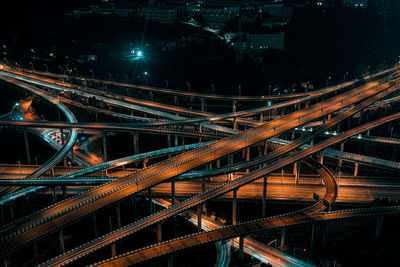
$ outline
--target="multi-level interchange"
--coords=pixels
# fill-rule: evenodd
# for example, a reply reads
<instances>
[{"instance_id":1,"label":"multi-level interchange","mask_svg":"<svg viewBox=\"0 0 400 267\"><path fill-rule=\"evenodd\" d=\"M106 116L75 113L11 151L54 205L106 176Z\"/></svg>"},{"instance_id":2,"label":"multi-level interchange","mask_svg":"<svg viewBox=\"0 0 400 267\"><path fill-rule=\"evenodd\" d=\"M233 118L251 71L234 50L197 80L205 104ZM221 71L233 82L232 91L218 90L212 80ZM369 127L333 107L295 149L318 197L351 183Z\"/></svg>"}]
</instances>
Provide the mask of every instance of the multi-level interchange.
<instances>
[{"instance_id":1,"label":"multi-level interchange","mask_svg":"<svg viewBox=\"0 0 400 267\"><path fill-rule=\"evenodd\" d=\"M42 166L3 165L10 174L0 178L2 217L2 225L0 229L0 256L3 264L12 263L14 253L32 246L33 263L42 266L60 266L90 262L95 266L126 266L167 255L169 265L173 265L173 252L208 243L217 243L219 264L223 266L228 257L228 244L238 248L241 259L245 253L274 266L306 266L310 264L256 240L248 235L269 230L281 231L280 246L284 247L287 227L303 224L312 226L312 243L314 232L314 224L319 221L343 220L356 217L373 216L378 217L377 232L379 236L383 216L400 212L400 206L331 211L331 207L335 202L348 203L366 203L378 198L399 199L399 190L392 186L394 181L380 177L360 177L357 172L361 164L392 171L400 170L399 162L347 152L343 149L347 140L399 146L400 141L391 137L394 121L400 117L390 106L397 102L400 77L397 66L319 90L294 94L265 96L229 96L196 93L40 72L33 72L1 64L0 79L13 84L49 102L65 116L66 121L18 120L7 114L1 117L0 128L20 129L29 130L52 144L59 151ZM49 188L55 192L61 188L63 200L33 212L19 211L14 217L13 202L33 195L49 192ZM135 147L133 155L109 161L107 153L107 135L111 132L132 132ZM162 241L161 222L180 214L198 226L198 233ZM96 236L73 247L65 247L63 229L92 217L92 225L87 229L93 229ZM158 242L126 253L119 245L124 239L146 228L158 225ZM138 197L147 197L149 203L149 216L121 223L120 202ZM208 200L226 198L232 201L232 224L224 224L205 215L204 208ZM272 217L267 216L267 199L291 200L309 203L308 208ZM258 220L237 222L237 198L261 200L262 208L253 212L259 214ZM80 132L94 132L95 138L103 138L104 163L83 146L77 147L76 142ZM158 150L144 153L139 150L138 133L149 133L166 137L166 145ZM116 227L102 235L97 234L96 214L106 209L115 209ZM69 105L97 114L104 114L117 118L121 122L83 122L68 109ZM51 237L58 232L59 255L42 255L38 241ZM229 113L217 114L205 111L213 100L233 106ZM113 108L105 109L83 103L77 99L93 98ZM369 121L368 114L371 110L384 107L386 112L377 119ZM354 165L354 175L343 176L340 171L343 163ZM390 137L370 136L370 130L383 127ZM101 259L90 256L108 246L112 252ZM184 100L198 103L198 110L181 106ZM61 167L55 165L68 158L81 166L72 168L70 162ZM125 169L125 165L143 162L143 168ZM304 164L315 173L302 173L300 167ZM253 108L237 110L238 103L244 103ZM200 141L180 145L183 138ZM152 202L163 208L155 212ZM324 164L324 157L329 157L330 166ZM122 95L118 90L130 92L129 96ZM282 172L292 167L292 173ZM148 159L156 162L147 166Z\"/></svg>"}]
</instances>

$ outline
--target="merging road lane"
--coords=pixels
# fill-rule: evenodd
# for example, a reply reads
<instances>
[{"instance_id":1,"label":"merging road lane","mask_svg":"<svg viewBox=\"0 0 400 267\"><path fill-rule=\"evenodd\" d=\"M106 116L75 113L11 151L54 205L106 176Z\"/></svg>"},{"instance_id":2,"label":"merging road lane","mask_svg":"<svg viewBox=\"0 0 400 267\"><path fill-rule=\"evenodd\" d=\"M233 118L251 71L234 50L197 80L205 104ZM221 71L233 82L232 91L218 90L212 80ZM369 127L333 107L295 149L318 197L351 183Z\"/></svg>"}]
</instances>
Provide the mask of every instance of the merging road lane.
<instances>
[{"instance_id":1,"label":"merging road lane","mask_svg":"<svg viewBox=\"0 0 400 267\"><path fill-rule=\"evenodd\" d=\"M144 228L171 217L190 208L197 206L209 200L224 194L251 182L287 165L302 159L330 146L335 144L363 131L374 128L383 124L400 118L400 113L392 115L358 127L340 135L324 141L304 151L296 153L256 171L235 180L226 183L218 187L189 199L160 212L154 214L112 232L74 249L56 258L45 263L44 265L49 266L55 265L60 266L68 264L88 254L112 243ZM316 163L313 164L317 166L317 170L325 180L326 188L326 192L323 199L331 204L336 198L337 194L337 187L336 182L332 174L324 167ZM309 208L288 216L281 219L281 223L292 224L299 220L306 218L313 213L322 210L325 204L320 201L315 205ZM147 255L141 252L139 256L143 258ZM187 243L185 245L189 247L192 246ZM228 237L233 237L231 232ZM234 234L244 233L240 231ZM200 240L194 239L195 243ZM269 228L269 222L266 222ZM155 256L153 250L153 257Z\"/></svg>"},{"instance_id":2,"label":"merging road lane","mask_svg":"<svg viewBox=\"0 0 400 267\"><path fill-rule=\"evenodd\" d=\"M316 119L376 94L382 87L376 81L349 91L303 110L298 111L280 119L275 120L259 127L251 129L233 136L176 157L138 172L131 176L109 183L45 209L39 212L16 221L14 225L9 225L2 229L1 236L0 253L4 255L15 249L31 242L46 234L56 230L91 213L96 210L123 198L141 191L194 168L242 149L310 121Z\"/></svg>"}]
</instances>

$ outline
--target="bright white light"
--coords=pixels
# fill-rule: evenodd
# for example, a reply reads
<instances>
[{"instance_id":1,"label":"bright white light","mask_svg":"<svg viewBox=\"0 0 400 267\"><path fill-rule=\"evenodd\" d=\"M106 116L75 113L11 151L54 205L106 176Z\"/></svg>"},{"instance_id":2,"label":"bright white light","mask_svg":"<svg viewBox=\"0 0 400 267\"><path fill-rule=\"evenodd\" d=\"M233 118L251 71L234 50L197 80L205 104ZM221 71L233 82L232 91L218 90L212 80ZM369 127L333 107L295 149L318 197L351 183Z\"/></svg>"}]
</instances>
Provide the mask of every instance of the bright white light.
<instances>
[{"instance_id":1,"label":"bright white light","mask_svg":"<svg viewBox=\"0 0 400 267\"><path fill-rule=\"evenodd\" d=\"M131 50L131 54L135 54L135 50Z\"/></svg>"},{"instance_id":2,"label":"bright white light","mask_svg":"<svg viewBox=\"0 0 400 267\"><path fill-rule=\"evenodd\" d=\"M3 69L5 67L2 65L0 65L0 69Z\"/></svg>"},{"instance_id":3,"label":"bright white light","mask_svg":"<svg viewBox=\"0 0 400 267\"><path fill-rule=\"evenodd\" d=\"M138 51L137 54L140 58L143 54L143 52L142 51Z\"/></svg>"},{"instance_id":4,"label":"bright white light","mask_svg":"<svg viewBox=\"0 0 400 267\"><path fill-rule=\"evenodd\" d=\"M145 70L144 75L148 75L148 72L146 71Z\"/></svg>"}]
</instances>

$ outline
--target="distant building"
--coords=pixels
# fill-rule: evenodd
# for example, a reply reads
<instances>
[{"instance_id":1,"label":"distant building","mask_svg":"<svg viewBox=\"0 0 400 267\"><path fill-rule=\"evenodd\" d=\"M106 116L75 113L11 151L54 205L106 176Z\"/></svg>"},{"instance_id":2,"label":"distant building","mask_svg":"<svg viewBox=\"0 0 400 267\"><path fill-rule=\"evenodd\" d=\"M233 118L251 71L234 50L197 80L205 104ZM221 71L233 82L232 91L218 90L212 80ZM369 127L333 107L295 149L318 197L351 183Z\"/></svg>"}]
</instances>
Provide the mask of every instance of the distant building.
<instances>
[{"instance_id":1,"label":"distant building","mask_svg":"<svg viewBox=\"0 0 400 267\"><path fill-rule=\"evenodd\" d=\"M368 2L367 4L367 0L340 0L340 1L344 7L353 8L367 8ZM332 0L317 0L316 3L317 6L322 7L332 6L334 5L336 1Z\"/></svg>"},{"instance_id":2,"label":"distant building","mask_svg":"<svg viewBox=\"0 0 400 267\"><path fill-rule=\"evenodd\" d=\"M247 41L248 49L251 50L263 50L270 49L283 50L284 48L284 42L285 36L284 32L280 32L282 33L274 34L252 34L248 33L247 36Z\"/></svg>"},{"instance_id":3,"label":"distant building","mask_svg":"<svg viewBox=\"0 0 400 267\"><path fill-rule=\"evenodd\" d=\"M108 5L104 6L92 5L91 8L92 13L102 15L109 15L113 14L113 7Z\"/></svg>"},{"instance_id":4,"label":"distant building","mask_svg":"<svg viewBox=\"0 0 400 267\"><path fill-rule=\"evenodd\" d=\"M90 8L82 8L74 9L72 12L72 16L76 18L79 18L84 15L93 14L101 15L105 16L116 15L120 17L128 20L135 10L135 8L123 6L116 6L114 2L113 4L112 2L110 3L106 3L98 5L91 5Z\"/></svg>"},{"instance_id":5,"label":"distant building","mask_svg":"<svg viewBox=\"0 0 400 267\"><path fill-rule=\"evenodd\" d=\"M193 5L188 5L188 13L189 17L201 16L204 20L205 24L210 27L216 29L221 29L226 25L229 20L239 16L240 12L240 7L238 6L211 5L204 5L197 4Z\"/></svg>"},{"instance_id":6,"label":"distant building","mask_svg":"<svg viewBox=\"0 0 400 267\"><path fill-rule=\"evenodd\" d=\"M80 18L82 16L86 15L91 14L91 10L88 8L77 8L79 9L74 9L71 14L74 18Z\"/></svg>"},{"instance_id":7,"label":"distant building","mask_svg":"<svg viewBox=\"0 0 400 267\"><path fill-rule=\"evenodd\" d=\"M293 7L287 7L281 4L264 4L261 11L269 14L274 17L285 19L289 19L288 20L292 19L293 15L293 11L294 11Z\"/></svg>"},{"instance_id":8,"label":"distant building","mask_svg":"<svg viewBox=\"0 0 400 267\"><path fill-rule=\"evenodd\" d=\"M342 0L342 2L345 7L362 8L367 8L368 2L367 4L367 0Z\"/></svg>"},{"instance_id":9,"label":"distant building","mask_svg":"<svg viewBox=\"0 0 400 267\"><path fill-rule=\"evenodd\" d=\"M146 18L151 21L166 24L173 24L177 22L179 18L179 12L178 8L169 7L163 6L146 6L142 7L137 8L137 18L142 19Z\"/></svg>"}]
</instances>

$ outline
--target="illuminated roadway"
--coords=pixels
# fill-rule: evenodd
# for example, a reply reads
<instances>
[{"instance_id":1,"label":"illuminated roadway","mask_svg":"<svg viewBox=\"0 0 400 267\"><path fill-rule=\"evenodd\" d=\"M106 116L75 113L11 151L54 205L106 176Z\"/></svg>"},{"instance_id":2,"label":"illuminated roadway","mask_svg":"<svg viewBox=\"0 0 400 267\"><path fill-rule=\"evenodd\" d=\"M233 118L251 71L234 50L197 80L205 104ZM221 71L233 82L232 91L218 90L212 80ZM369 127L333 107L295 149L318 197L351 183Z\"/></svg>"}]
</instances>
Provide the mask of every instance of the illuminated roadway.
<instances>
[{"instance_id":1,"label":"illuminated roadway","mask_svg":"<svg viewBox=\"0 0 400 267\"><path fill-rule=\"evenodd\" d=\"M34 178L38 177L43 174L48 170L59 162L71 149L76 141L77 135L77 130L72 130L69 134L67 139L62 149L59 151L50 159L38 169L27 177L30 178ZM58 107L63 113L67 119L71 123L77 123L75 116L70 112L68 108L54 99L53 97L38 90L32 86L29 86L16 80L7 78L1 78L31 92L38 95Z\"/></svg>"},{"instance_id":2,"label":"illuminated roadway","mask_svg":"<svg viewBox=\"0 0 400 267\"><path fill-rule=\"evenodd\" d=\"M140 105L146 105L152 108L157 107L163 110L177 112L182 112L182 108L167 106L169 105L159 104L143 100L138 100L128 97L105 93L102 91L85 87L78 87L74 85L64 83L56 82L36 76L10 70L7 72L0 72L2 74L50 87L54 89L61 90L71 91L77 94L85 96L95 97L113 105L128 108L132 108L136 106L126 104L133 103ZM256 108L245 111L240 111L216 116L206 112L196 113L183 109L185 114L206 116L206 118L198 118L181 120L181 121L174 119L173 115L158 112L144 108L139 108L139 110L147 112L150 114L158 115L162 115L166 118L172 119L175 121L167 122L159 122L157 125L192 123L208 121L215 121L223 119L227 119L242 116L248 116L259 113L263 111L273 110L278 108L289 107L304 102L308 101L314 98L323 96L326 94L354 85L354 81L346 82L340 85L326 88L319 90L313 91L310 96L306 96L302 98L276 104L269 106ZM237 123L241 122L245 124L250 124L254 126L258 126L262 124L262 122L255 122L238 118ZM370 76L373 77L377 77L383 74L392 72L395 69L389 69ZM231 129L222 128L221 130L227 131L233 133ZM71 87L76 87L80 90L76 90ZM208 127L211 125L203 125ZM84 92L79 91L84 89ZM155 125L153 122L151 125Z\"/></svg>"},{"instance_id":3,"label":"illuminated roadway","mask_svg":"<svg viewBox=\"0 0 400 267\"><path fill-rule=\"evenodd\" d=\"M247 235L258 231L262 231L268 229L276 228L318 220L321 216L312 217L312 214L323 208L323 204L319 202L315 205L306 209L286 215L278 216L262 220L258 220L254 222L245 223L215 231L204 233L194 234L186 238L181 238L177 241L165 242L158 245L142 249L132 253L127 253L114 259L101 263L112 267L116 264L123 266L139 262L163 255L171 252L201 244L227 239L241 235ZM349 131L342 135L322 142L309 150L319 150L327 143L337 143L351 136L372 128L378 126L383 123L400 118L400 113L395 114L361 126ZM327 190L324 199L330 203L334 201L337 193L335 178L330 174L331 180L327 179L329 174L323 175ZM303 151L294 155L281 160L278 164L286 161L295 162L289 158L299 156L307 151ZM354 211L353 214L346 214L345 217L358 216L364 216ZM336 213L336 217L330 215L329 219L336 219L341 216ZM69 252L77 254L77 250L81 250L83 246ZM400 207L393 207L395 213L400 211ZM274 165L263 168L265 169L272 168ZM254 172L255 173L263 172L263 169ZM230 183L234 183L242 179L240 178ZM333 190L336 191L336 193L329 192ZM201 195L210 194L207 192ZM323 168L318 171L323 172ZM127 226L122 229L126 230ZM95 241L99 242L100 238ZM68 263L68 258L65 262ZM250 176L255 174L248 174Z\"/></svg>"},{"instance_id":4,"label":"illuminated roadway","mask_svg":"<svg viewBox=\"0 0 400 267\"><path fill-rule=\"evenodd\" d=\"M308 121L315 119L351 104L375 93L377 89L383 90L382 86L376 87L377 84L373 82L369 85L357 88L303 110L291 114L282 119L267 123L264 125L244 132L234 136L204 147L179 156L136 173L136 182L131 180L130 176L102 186L56 205L36 214L36 215L24 218L29 219L26 224L20 220L16 221L15 225L2 232L3 241L1 245L1 251L6 252L15 245L20 246L38 238L42 234L56 229L69 221L76 219L116 200L145 189L162 181L200 165L251 145L259 142L279 133L295 127ZM17 226L19 227L19 235L11 234ZM52 219L51 224L47 224L48 218ZM91 205L83 205L87 203L91 203ZM36 216L40 221L35 220ZM360 94L360 89L364 92ZM10 240L15 240L11 244ZM154 175L145 175L148 173ZM52 209L56 211L51 213ZM45 225L51 225L51 228Z\"/></svg>"},{"instance_id":5,"label":"illuminated roadway","mask_svg":"<svg viewBox=\"0 0 400 267\"><path fill-rule=\"evenodd\" d=\"M71 262L85 255L112 243L145 227L166 219L188 209L201 204L208 200L215 198L264 176L271 172L319 151L327 147L349 138L349 137L393 120L400 118L400 113L398 113L358 127L343 134L324 141L304 151L296 153L256 171L232 181L226 183L209 191L205 192L173 206L170 208L154 214L116 230L111 233L96 239L92 242L87 243L72 250L55 259L45 263L47 265L63 265ZM327 189L324 199L330 203L333 202L337 195L337 189L334 177L324 168L321 166L316 169L324 178ZM301 211L302 218L321 209L324 206L317 204L306 211ZM299 215L298 214L292 218L285 218L285 222L290 222Z\"/></svg>"},{"instance_id":6,"label":"illuminated roadway","mask_svg":"<svg viewBox=\"0 0 400 267\"><path fill-rule=\"evenodd\" d=\"M388 206L390 207L369 208L329 212L318 212L312 213L305 209L301 211L283 215L253 221L245 223L241 223L236 226L229 226L216 230L205 232L201 232L171 240L143 248L117 256L117 257L102 261L96 264L89 265L92 266L102 266L106 267L113 266L126 266L142 262L174 252L208 243L229 239L238 236L244 236L262 231L275 230L285 227L321 221L325 221L340 220L361 217L390 215L400 213L400 206Z\"/></svg>"},{"instance_id":7,"label":"illuminated roadway","mask_svg":"<svg viewBox=\"0 0 400 267\"><path fill-rule=\"evenodd\" d=\"M343 107L351 104L373 95L380 91L385 92L388 90L385 86L374 87L378 84L371 83L370 85L366 85L361 89L364 89L362 94L356 93L360 88L352 89L353 94L346 92L339 96L328 100L309 108L294 113L280 119L275 120L257 128L253 129L247 131L199 149L177 157L173 160L182 159L183 163L173 165L169 168L177 168L176 172L171 169L164 168L160 174L156 172L154 176L150 178L141 176L149 179L138 180L136 184L136 191L133 185L127 181L127 187L131 187L131 194L149 187L141 184L154 177L161 176L157 179L165 180L174 175L178 174L195 167L233 152L256 143L284 131L305 123L314 119L330 113ZM120 184L121 180L130 178L129 176L120 180L116 181L95 189L77 197L82 199L81 196L88 195L92 200L91 194L100 188L105 188ZM142 173L149 172L160 165L166 164L170 161L167 161L156 165L134 174L137 178ZM112 202L110 197L110 201L97 201L97 199L93 199L92 210L101 207L102 203L107 203ZM125 193L113 189L110 195L116 193L117 198L123 198ZM197 159L195 154L203 151L208 153L198 154L204 156ZM159 183L159 181L149 181L149 185ZM29 232L28 227L19 232ZM21 220L15 222L22 227ZM101 204L98 207L94 202L95 201ZM40 226L46 225L46 219ZM229 141L233 147L228 147ZM189 158L189 155L193 155L193 158ZM186 163L193 163L187 166ZM239 139L241 138L245 141L243 142ZM106 195L103 200L108 197ZM74 210L79 210L79 206L78 208ZM62 215L56 219L64 216ZM153 180L157 180L155 177Z\"/></svg>"},{"instance_id":8,"label":"illuminated roadway","mask_svg":"<svg viewBox=\"0 0 400 267\"><path fill-rule=\"evenodd\" d=\"M312 92L297 93L295 94L260 96L243 96L225 95L207 94L195 92L181 91L171 89L163 88L159 88L147 86L139 85L134 85L126 83L121 83L117 82L86 78L63 75L44 72L35 71L34 74L40 74L52 77L58 77L64 79L75 79L83 81L92 81L97 82L102 84L125 87L130 88L142 89L142 90L171 95L193 97L201 99L225 100L246 101L274 100L302 97L312 95L316 93L325 93L326 91L333 92L339 88L330 87L319 90L316 90ZM371 78L389 73L397 68L389 68L370 75L365 75L366 77ZM353 80L345 83L349 85L353 84L358 80Z\"/></svg>"}]
</instances>

